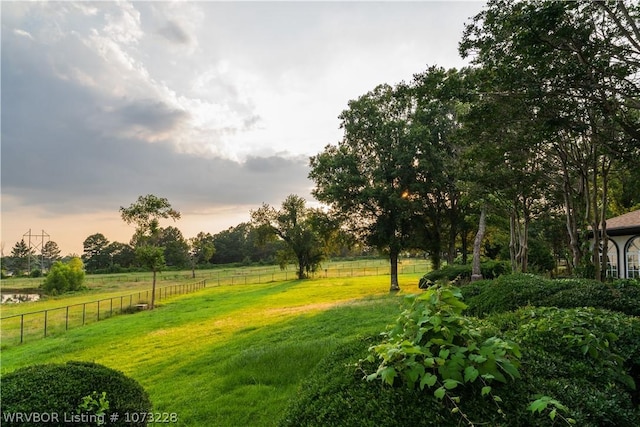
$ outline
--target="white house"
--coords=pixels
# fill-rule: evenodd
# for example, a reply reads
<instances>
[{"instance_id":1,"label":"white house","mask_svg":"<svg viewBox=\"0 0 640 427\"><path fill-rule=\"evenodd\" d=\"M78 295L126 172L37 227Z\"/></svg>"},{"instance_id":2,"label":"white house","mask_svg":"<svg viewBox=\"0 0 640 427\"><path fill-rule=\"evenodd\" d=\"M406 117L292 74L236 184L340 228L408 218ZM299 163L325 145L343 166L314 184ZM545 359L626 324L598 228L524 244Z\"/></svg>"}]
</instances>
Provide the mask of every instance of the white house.
<instances>
[{"instance_id":1,"label":"white house","mask_svg":"<svg viewBox=\"0 0 640 427\"><path fill-rule=\"evenodd\" d=\"M609 267L607 273L608 277L623 278L640 278L640 210L636 210L607 220L607 234L609 238L608 250L607 254Z\"/></svg>"}]
</instances>

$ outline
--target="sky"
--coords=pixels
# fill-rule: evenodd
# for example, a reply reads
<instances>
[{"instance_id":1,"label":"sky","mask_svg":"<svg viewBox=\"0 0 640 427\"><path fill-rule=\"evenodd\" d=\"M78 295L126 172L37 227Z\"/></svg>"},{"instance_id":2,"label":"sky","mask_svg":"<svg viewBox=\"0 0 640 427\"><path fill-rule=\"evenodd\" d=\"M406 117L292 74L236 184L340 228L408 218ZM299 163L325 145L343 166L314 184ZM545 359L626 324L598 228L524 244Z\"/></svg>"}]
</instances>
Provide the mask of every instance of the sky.
<instances>
[{"instance_id":1,"label":"sky","mask_svg":"<svg viewBox=\"0 0 640 427\"><path fill-rule=\"evenodd\" d=\"M149 194L167 198L183 218L160 224L179 228L186 239L202 232L214 234L250 219L250 211L265 203L278 207L288 194L297 194L313 204L308 160L329 144L336 144L343 138L338 117L351 101L384 83L397 84L434 65L447 68L467 66L456 50L465 24L484 7L484 1L365 2L206 2L1 2L1 239L5 256L22 237L37 245L42 233L58 244L63 254L82 254L84 239L100 232L110 241L128 243L135 228L123 222L118 209L132 205L139 196Z\"/></svg>"}]
</instances>

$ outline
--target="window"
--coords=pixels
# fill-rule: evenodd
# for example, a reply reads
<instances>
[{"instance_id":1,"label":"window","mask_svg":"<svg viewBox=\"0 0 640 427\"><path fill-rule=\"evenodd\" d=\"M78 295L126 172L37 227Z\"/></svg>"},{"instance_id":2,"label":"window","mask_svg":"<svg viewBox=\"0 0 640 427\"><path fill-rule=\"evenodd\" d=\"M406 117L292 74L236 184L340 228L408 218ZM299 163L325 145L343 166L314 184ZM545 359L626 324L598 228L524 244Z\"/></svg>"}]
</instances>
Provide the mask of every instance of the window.
<instances>
[{"instance_id":1,"label":"window","mask_svg":"<svg viewBox=\"0 0 640 427\"><path fill-rule=\"evenodd\" d=\"M627 278L640 278L640 236L637 236L630 241L627 247L626 255L627 261Z\"/></svg>"}]
</instances>

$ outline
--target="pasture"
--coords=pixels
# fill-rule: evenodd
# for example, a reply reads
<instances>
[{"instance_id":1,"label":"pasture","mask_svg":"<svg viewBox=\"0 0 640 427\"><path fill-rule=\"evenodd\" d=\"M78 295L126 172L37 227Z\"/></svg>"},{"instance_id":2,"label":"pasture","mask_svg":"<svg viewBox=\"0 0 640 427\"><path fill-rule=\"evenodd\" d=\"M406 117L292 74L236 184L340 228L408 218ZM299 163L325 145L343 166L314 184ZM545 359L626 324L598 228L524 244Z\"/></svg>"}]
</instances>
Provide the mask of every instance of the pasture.
<instances>
[{"instance_id":1,"label":"pasture","mask_svg":"<svg viewBox=\"0 0 640 427\"><path fill-rule=\"evenodd\" d=\"M365 277L330 277L328 266L326 276L305 280L289 280L233 286L208 286L203 290L164 301L158 309L115 317L32 342L4 348L0 357L2 374L27 365L75 360L93 361L119 370L136 379L149 392L155 411L177 414L180 426L234 426L245 424L265 426L274 425L301 382L321 360L341 343L358 336L376 335L397 317L401 295L417 290L417 282L426 268L400 276L401 294L390 295L388 275L373 275ZM77 298L97 298L137 287L142 280L115 285L116 281L91 281L90 289L81 296L58 297L24 306L53 303L65 305ZM185 280L194 280L186 274L175 273ZM344 268L368 268L353 264Z\"/></svg>"}]
</instances>

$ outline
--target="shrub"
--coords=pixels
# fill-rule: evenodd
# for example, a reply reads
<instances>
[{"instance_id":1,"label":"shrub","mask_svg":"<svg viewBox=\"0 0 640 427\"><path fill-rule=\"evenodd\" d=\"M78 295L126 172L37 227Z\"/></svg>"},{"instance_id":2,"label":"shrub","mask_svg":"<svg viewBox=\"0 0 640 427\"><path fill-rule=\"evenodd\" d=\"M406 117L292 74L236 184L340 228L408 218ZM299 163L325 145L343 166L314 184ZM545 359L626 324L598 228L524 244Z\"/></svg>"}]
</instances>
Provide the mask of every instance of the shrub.
<instances>
[{"instance_id":1,"label":"shrub","mask_svg":"<svg viewBox=\"0 0 640 427\"><path fill-rule=\"evenodd\" d=\"M516 344L485 333L483 326L477 319L466 317L461 314L466 305L462 303L459 289L443 286L435 286L418 296L410 296L411 306L401 314L396 323L384 334L385 342L371 348L377 357L382 360L376 372L368 376L367 380L380 379L390 385L399 382L412 388L431 389L434 397L453 407L457 415L469 423L460 394L462 388L475 383L480 395L492 397L499 402L499 397L491 395L493 379L503 383L518 378L517 362L520 352ZM371 355L367 360L371 362L376 359Z\"/></svg>"},{"instance_id":2,"label":"shrub","mask_svg":"<svg viewBox=\"0 0 640 427\"><path fill-rule=\"evenodd\" d=\"M526 306L552 306L562 308L591 307L608 309L636 316L640 315L640 287L630 281L620 281L609 284L589 279L548 279L529 274L513 274L502 276L492 281L480 281L462 288L462 292L469 307L467 312L474 315L483 316L488 314L514 310Z\"/></svg>"},{"instance_id":3,"label":"shrub","mask_svg":"<svg viewBox=\"0 0 640 427\"><path fill-rule=\"evenodd\" d=\"M553 422L549 417L549 411L535 415L529 408L534 400L556 400L568 408L561 415L573 419L580 427L636 427L640 414L638 396L623 377L631 374L640 387L640 377L637 370L640 365L640 319L603 310L585 309L566 310L528 307L517 311L497 314L485 319L495 326L495 332L518 343L522 352L519 369L522 378L504 384L496 383L495 392L503 399L499 404L505 416L498 413L478 386L472 383L455 390L464 404L464 410L471 421L494 426L541 426L560 425L560 413ZM376 343L374 337L350 342L340 347L323 360L303 383L280 422L280 427L307 426L381 426L390 427L411 426L424 427L439 426L443 427L464 425L452 412L453 407L444 405L431 394L404 385L392 387L378 381L365 381L366 374L376 371L379 364L362 359L367 355L367 348ZM593 343L595 353L583 352L584 339Z\"/></svg>"},{"instance_id":4,"label":"shrub","mask_svg":"<svg viewBox=\"0 0 640 427\"><path fill-rule=\"evenodd\" d=\"M570 409L571 416L581 426L636 426L640 415L638 392L640 385L640 319L611 311L589 308L563 309L541 307L537 308L530 307L511 312L496 314L486 319L501 329L506 336L519 344L522 352L520 371L522 376L522 381L514 383L505 402L505 411L515 417L512 424L519 425L530 415L521 413L521 406L527 395L541 394L555 397ZM514 407L515 399L521 403Z\"/></svg>"},{"instance_id":5,"label":"shrub","mask_svg":"<svg viewBox=\"0 0 640 427\"><path fill-rule=\"evenodd\" d=\"M63 263L58 261L54 262L42 286L45 292L49 294L58 294L71 291L81 290L85 275L82 262L78 257L72 259L67 263Z\"/></svg>"},{"instance_id":6,"label":"shrub","mask_svg":"<svg viewBox=\"0 0 640 427\"><path fill-rule=\"evenodd\" d=\"M321 361L310 376L302 385L297 395L285 412L279 423L280 427L342 426L357 427L374 426L397 427L409 426L424 427L438 427L447 425L448 414L441 411L441 406L432 395L404 387L383 387L381 383L365 381L363 369L368 372L375 371L376 367L372 362L357 362L367 355L367 349L373 342L372 338L353 340L341 346Z\"/></svg>"},{"instance_id":7,"label":"shrub","mask_svg":"<svg viewBox=\"0 0 640 427\"><path fill-rule=\"evenodd\" d=\"M79 409L86 401L86 396L100 395L104 392L109 408L105 415L108 421L110 413L120 413L149 412L152 406L147 393L135 380L126 376L120 372L98 364L87 362L68 362L64 364L56 364L36 365L16 370L2 377L1 413L58 413L61 422L64 414L77 414ZM122 415L117 423L108 423L115 426L134 425L145 426L145 421L135 424L127 423ZM39 426L48 424L29 422L28 424L7 422L6 425L16 426L20 425ZM72 424L82 426L81 422Z\"/></svg>"},{"instance_id":8,"label":"shrub","mask_svg":"<svg viewBox=\"0 0 640 427\"><path fill-rule=\"evenodd\" d=\"M429 272L422 277L419 282L419 288L425 289L435 282L441 280L453 281L459 278L464 282L468 282L471 277L472 268L471 264L450 264L442 268ZM491 260L481 263L481 272L484 279L493 279L510 272L510 266L508 262Z\"/></svg>"}]
</instances>

